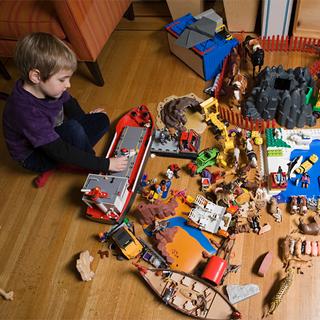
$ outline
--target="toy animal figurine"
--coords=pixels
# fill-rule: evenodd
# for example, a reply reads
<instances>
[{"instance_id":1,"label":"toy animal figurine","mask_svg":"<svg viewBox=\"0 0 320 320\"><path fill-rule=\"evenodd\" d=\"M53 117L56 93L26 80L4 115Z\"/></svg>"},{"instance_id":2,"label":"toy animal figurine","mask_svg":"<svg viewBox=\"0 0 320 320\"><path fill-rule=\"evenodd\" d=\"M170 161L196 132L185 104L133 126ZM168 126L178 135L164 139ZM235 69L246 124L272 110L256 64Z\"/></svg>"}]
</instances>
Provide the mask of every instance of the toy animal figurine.
<instances>
[{"instance_id":1,"label":"toy animal figurine","mask_svg":"<svg viewBox=\"0 0 320 320\"><path fill-rule=\"evenodd\" d=\"M234 78L232 82L231 83L233 90L234 100L233 98L232 104L236 107L240 108L241 104L241 101L243 101L243 96L245 95L248 84L248 80L246 76L245 76L240 73L238 73Z\"/></svg>"},{"instance_id":2,"label":"toy animal figurine","mask_svg":"<svg viewBox=\"0 0 320 320\"><path fill-rule=\"evenodd\" d=\"M276 213L273 214L274 219L275 217L275 222L279 223L282 222L282 213L279 207L276 208Z\"/></svg>"},{"instance_id":3,"label":"toy animal figurine","mask_svg":"<svg viewBox=\"0 0 320 320\"><path fill-rule=\"evenodd\" d=\"M265 316L266 317L273 314L273 313L279 305L281 302L285 294L286 294L293 282L293 278L294 272L293 268L288 268L286 276L282 279L280 281L278 290L274 297L273 297L271 301L269 310Z\"/></svg>"},{"instance_id":4,"label":"toy animal figurine","mask_svg":"<svg viewBox=\"0 0 320 320\"><path fill-rule=\"evenodd\" d=\"M237 170L239 166L240 158L240 150L236 145L233 151L234 159L234 169Z\"/></svg>"},{"instance_id":5,"label":"toy animal figurine","mask_svg":"<svg viewBox=\"0 0 320 320\"><path fill-rule=\"evenodd\" d=\"M304 237L300 237L300 239L299 237L295 244L294 251L294 255L299 259L301 259L302 255L302 244L305 239Z\"/></svg>"},{"instance_id":6,"label":"toy animal figurine","mask_svg":"<svg viewBox=\"0 0 320 320\"><path fill-rule=\"evenodd\" d=\"M284 266L286 266L288 262L291 257L290 250L290 243L293 238L289 235L287 235L283 242L281 244L282 253L281 257L282 261L284 264Z\"/></svg>"},{"instance_id":7,"label":"toy animal figurine","mask_svg":"<svg viewBox=\"0 0 320 320\"><path fill-rule=\"evenodd\" d=\"M299 226L298 225L300 231L304 234L313 235L319 235L320 233L320 218L317 216L314 217L314 222L308 223L310 224L306 224L303 222L303 218L300 218L299 221L300 221Z\"/></svg>"},{"instance_id":8,"label":"toy animal figurine","mask_svg":"<svg viewBox=\"0 0 320 320\"><path fill-rule=\"evenodd\" d=\"M277 199L275 197L271 197L271 199L269 201L268 206L267 208L269 213L273 215L277 213L278 203Z\"/></svg>"},{"instance_id":9,"label":"toy animal figurine","mask_svg":"<svg viewBox=\"0 0 320 320\"><path fill-rule=\"evenodd\" d=\"M242 233L250 233L251 229L250 225L247 223L243 224L241 224L237 225L239 224L236 225L234 230L235 234Z\"/></svg>"},{"instance_id":10,"label":"toy animal figurine","mask_svg":"<svg viewBox=\"0 0 320 320\"><path fill-rule=\"evenodd\" d=\"M290 214L292 215L298 213L298 197L296 196L291 196L290 207Z\"/></svg>"},{"instance_id":11,"label":"toy animal figurine","mask_svg":"<svg viewBox=\"0 0 320 320\"><path fill-rule=\"evenodd\" d=\"M299 199L299 206L300 210L299 211L300 215L306 215L307 211L308 211L307 204L307 198L304 196L300 196Z\"/></svg>"},{"instance_id":12,"label":"toy animal figurine","mask_svg":"<svg viewBox=\"0 0 320 320\"><path fill-rule=\"evenodd\" d=\"M245 145L246 153L249 163L252 168L256 168L257 166L257 158L256 154L253 149L253 147L248 138L245 142Z\"/></svg>"},{"instance_id":13,"label":"toy animal figurine","mask_svg":"<svg viewBox=\"0 0 320 320\"><path fill-rule=\"evenodd\" d=\"M226 75L224 78L225 85L228 86L233 82L234 78L240 71L240 56L237 51L236 48L233 48L230 54L230 55L227 66Z\"/></svg>"},{"instance_id":14,"label":"toy animal figurine","mask_svg":"<svg viewBox=\"0 0 320 320\"><path fill-rule=\"evenodd\" d=\"M265 190L261 188L257 188L255 193L255 197L253 199L255 203L256 208L259 210L260 210L266 207L267 202L266 198L266 194Z\"/></svg>"},{"instance_id":15,"label":"toy animal figurine","mask_svg":"<svg viewBox=\"0 0 320 320\"><path fill-rule=\"evenodd\" d=\"M0 295L6 300L13 300L14 294L14 292L13 291L7 292L4 290L0 288Z\"/></svg>"},{"instance_id":16,"label":"toy animal figurine","mask_svg":"<svg viewBox=\"0 0 320 320\"><path fill-rule=\"evenodd\" d=\"M302 259L290 259L288 262L285 270L287 271L288 270L291 268L296 270L298 274L304 274L303 269L307 267L308 268L310 268L312 266L312 262L311 259L306 260Z\"/></svg>"},{"instance_id":17,"label":"toy animal figurine","mask_svg":"<svg viewBox=\"0 0 320 320\"><path fill-rule=\"evenodd\" d=\"M246 58L248 54L250 58L253 66L253 79L255 76L255 71L257 65L259 67L258 72L260 72L262 67L264 63L264 51L261 46L258 39L252 37L248 35L245 39L244 44L245 58Z\"/></svg>"}]
</instances>

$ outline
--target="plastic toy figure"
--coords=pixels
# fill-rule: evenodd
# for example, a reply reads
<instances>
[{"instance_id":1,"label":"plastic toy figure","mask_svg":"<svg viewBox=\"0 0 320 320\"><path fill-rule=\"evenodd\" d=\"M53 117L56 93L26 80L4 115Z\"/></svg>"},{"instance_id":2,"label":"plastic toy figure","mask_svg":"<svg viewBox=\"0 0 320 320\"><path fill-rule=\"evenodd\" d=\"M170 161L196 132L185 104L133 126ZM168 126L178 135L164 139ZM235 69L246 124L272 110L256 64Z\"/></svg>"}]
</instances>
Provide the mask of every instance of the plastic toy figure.
<instances>
[{"instance_id":1,"label":"plastic toy figure","mask_svg":"<svg viewBox=\"0 0 320 320\"><path fill-rule=\"evenodd\" d=\"M151 203L155 203L153 202L159 198L159 195L157 191L152 189L148 190L150 191L145 191L145 189L142 193L142 196L146 199Z\"/></svg>"},{"instance_id":2,"label":"plastic toy figure","mask_svg":"<svg viewBox=\"0 0 320 320\"><path fill-rule=\"evenodd\" d=\"M257 166L257 158L256 154L253 149L253 147L249 139L248 138L245 142L245 145L246 153L249 163L252 168L256 168Z\"/></svg>"},{"instance_id":3,"label":"plastic toy figure","mask_svg":"<svg viewBox=\"0 0 320 320\"><path fill-rule=\"evenodd\" d=\"M247 220L250 222L251 229L252 228L254 233L259 233L260 229L261 229L260 224L259 217L257 216L255 216L250 219Z\"/></svg>"},{"instance_id":4,"label":"plastic toy figure","mask_svg":"<svg viewBox=\"0 0 320 320\"><path fill-rule=\"evenodd\" d=\"M88 192L85 194L88 196L90 196L93 201L97 201L102 198L106 198L110 195L106 192L102 192L100 187L96 186L98 187L93 188Z\"/></svg>"},{"instance_id":5,"label":"plastic toy figure","mask_svg":"<svg viewBox=\"0 0 320 320\"><path fill-rule=\"evenodd\" d=\"M308 210L307 205L307 198L305 196L301 196L300 195L299 200L300 215L304 215L306 214Z\"/></svg>"},{"instance_id":6,"label":"plastic toy figure","mask_svg":"<svg viewBox=\"0 0 320 320\"><path fill-rule=\"evenodd\" d=\"M159 141L163 146L169 139L170 141L170 135L167 128L165 128L159 131Z\"/></svg>"},{"instance_id":7,"label":"plastic toy figure","mask_svg":"<svg viewBox=\"0 0 320 320\"><path fill-rule=\"evenodd\" d=\"M276 177L277 177L277 184L280 185L282 184L283 178L283 171L280 165L278 168L278 169Z\"/></svg>"},{"instance_id":8,"label":"plastic toy figure","mask_svg":"<svg viewBox=\"0 0 320 320\"><path fill-rule=\"evenodd\" d=\"M255 78L255 71L257 65L259 68L258 72L260 72L262 65L263 67L264 61L264 51L261 46L258 39L252 37L248 35L245 39L244 43L245 53L245 57L249 56L251 60L253 67L253 78Z\"/></svg>"},{"instance_id":9,"label":"plastic toy figure","mask_svg":"<svg viewBox=\"0 0 320 320\"><path fill-rule=\"evenodd\" d=\"M279 207L278 208L277 206L276 211L273 215L274 219L275 217L275 222L279 223L282 222L282 213Z\"/></svg>"},{"instance_id":10,"label":"plastic toy figure","mask_svg":"<svg viewBox=\"0 0 320 320\"><path fill-rule=\"evenodd\" d=\"M201 180L201 190L202 192L206 192L209 188L211 184L209 178L202 177Z\"/></svg>"},{"instance_id":11,"label":"plastic toy figure","mask_svg":"<svg viewBox=\"0 0 320 320\"><path fill-rule=\"evenodd\" d=\"M175 164L170 164L168 168L169 169L172 171L175 178L179 178L178 172L182 169L178 166L178 164L173 163Z\"/></svg>"},{"instance_id":12,"label":"plastic toy figure","mask_svg":"<svg viewBox=\"0 0 320 320\"><path fill-rule=\"evenodd\" d=\"M310 177L308 173L306 172L304 173L303 174L301 178L301 184L302 188L308 188L310 183Z\"/></svg>"},{"instance_id":13,"label":"plastic toy figure","mask_svg":"<svg viewBox=\"0 0 320 320\"><path fill-rule=\"evenodd\" d=\"M193 177L194 177L196 173L197 169L197 165L195 163L191 162L187 164L187 169L189 172L192 178Z\"/></svg>"},{"instance_id":14,"label":"plastic toy figure","mask_svg":"<svg viewBox=\"0 0 320 320\"><path fill-rule=\"evenodd\" d=\"M292 215L298 213L298 197L296 196L291 196L290 209L290 214Z\"/></svg>"},{"instance_id":15,"label":"plastic toy figure","mask_svg":"<svg viewBox=\"0 0 320 320\"><path fill-rule=\"evenodd\" d=\"M163 221L159 220L155 220L154 225L152 230L152 234L153 233L159 232L164 230L168 227L169 223L169 222L165 220Z\"/></svg>"},{"instance_id":16,"label":"plastic toy figure","mask_svg":"<svg viewBox=\"0 0 320 320\"><path fill-rule=\"evenodd\" d=\"M204 169L201 174L201 177L207 179L208 179L209 182L212 183L213 177L212 173L207 169Z\"/></svg>"},{"instance_id":17,"label":"plastic toy figure","mask_svg":"<svg viewBox=\"0 0 320 320\"><path fill-rule=\"evenodd\" d=\"M147 186L148 184L148 180L147 179L148 175L145 173L144 173L141 179L141 187L143 188Z\"/></svg>"},{"instance_id":18,"label":"plastic toy figure","mask_svg":"<svg viewBox=\"0 0 320 320\"><path fill-rule=\"evenodd\" d=\"M172 180L174 176L174 173L169 167L166 172L166 177L170 180Z\"/></svg>"},{"instance_id":19,"label":"plastic toy figure","mask_svg":"<svg viewBox=\"0 0 320 320\"><path fill-rule=\"evenodd\" d=\"M171 181L169 180L165 181L167 180L162 180L160 183L160 191L162 194L161 196L164 200L167 196L171 185Z\"/></svg>"}]
</instances>

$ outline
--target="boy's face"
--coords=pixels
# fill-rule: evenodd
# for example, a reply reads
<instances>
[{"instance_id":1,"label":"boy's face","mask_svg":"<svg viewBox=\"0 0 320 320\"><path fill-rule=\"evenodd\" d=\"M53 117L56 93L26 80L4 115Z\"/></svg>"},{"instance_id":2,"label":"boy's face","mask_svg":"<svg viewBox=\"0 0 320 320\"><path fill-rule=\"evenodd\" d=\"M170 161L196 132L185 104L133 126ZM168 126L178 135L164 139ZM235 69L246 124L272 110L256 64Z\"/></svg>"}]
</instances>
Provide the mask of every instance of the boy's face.
<instances>
[{"instance_id":1,"label":"boy's face","mask_svg":"<svg viewBox=\"0 0 320 320\"><path fill-rule=\"evenodd\" d=\"M39 88L43 94L44 96L48 96L54 98L58 98L62 95L64 91L71 87L70 83L70 79L73 74L73 71L63 69L53 75L48 79L45 81L40 80L39 84Z\"/></svg>"}]
</instances>

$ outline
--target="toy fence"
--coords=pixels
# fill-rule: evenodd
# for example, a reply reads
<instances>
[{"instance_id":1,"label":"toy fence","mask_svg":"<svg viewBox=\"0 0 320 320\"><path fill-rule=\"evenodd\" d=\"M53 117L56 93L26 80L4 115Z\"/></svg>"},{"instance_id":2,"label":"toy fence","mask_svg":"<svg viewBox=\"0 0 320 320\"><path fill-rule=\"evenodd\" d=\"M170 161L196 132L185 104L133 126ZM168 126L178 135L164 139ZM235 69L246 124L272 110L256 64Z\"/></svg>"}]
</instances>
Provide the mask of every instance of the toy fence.
<instances>
[{"instance_id":1,"label":"toy fence","mask_svg":"<svg viewBox=\"0 0 320 320\"><path fill-rule=\"evenodd\" d=\"M264 37L260 38L260 42L263 49L268 52L284 51L303 52L314 54L319 54L320 46L320 39L296 37L273 36L271 37ZM229 107L219 105L219 110L221 117L230 123L243 129L262 132L267 128L275 128L279 126L274 119L270 120L254 120L247 117L243 117L240 112L232 112ZM218 80L214 94L214 97L218 99L223 82L227 64L230 55L228 55L224 61L219 80ZM320 60L319 60L309 67L312 77L320 71ZM315 49L319 46L319 50Z\"/></svg>"},{"instance_id":2,"label":"toy fence","mask_svg":"<svg viewBox=\"0 0 320 320\"><path fill-rule=\"evenodd\" d=\"M222 118L226 120L230 123L240 128L251 131L259 131L260 133L264 133L265 128L276 128L277 126L276 122L274 119L270 120L262 120L264 119L257 120L253 120L247 117L243 117L240 112L234 112L228 107L223 105L219 105L219 110L221 118Z\"/></svg>"},{"instance_id":3,"label":"toy fence","mask_svg":"<svg viewBox=\"0 0 320 320\"><path fill-rule=\"evenodd\" d=\"M260 38L260 42L262 47L265 51L275 52L276 51L292 51L312 53L317 53L317 51L314 47L320 47L320 39L308 38L301 37L277 36L268 37L264 37Z\"/></svg>"}]
</instances>

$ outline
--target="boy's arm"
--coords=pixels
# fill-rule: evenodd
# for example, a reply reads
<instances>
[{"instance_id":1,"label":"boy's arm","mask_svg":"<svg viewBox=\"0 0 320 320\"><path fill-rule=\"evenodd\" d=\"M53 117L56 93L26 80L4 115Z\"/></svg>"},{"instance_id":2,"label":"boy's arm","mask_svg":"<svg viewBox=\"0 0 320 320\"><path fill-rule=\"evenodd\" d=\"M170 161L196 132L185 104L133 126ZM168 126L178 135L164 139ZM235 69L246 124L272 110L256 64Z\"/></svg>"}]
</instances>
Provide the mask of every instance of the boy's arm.
<instances>
[{"instance_id":1,"label":"boy's arm","mask_svg":"<svg viewBox=\"0 0 320 320\"><path fill-rule=\"evenodd\" d=\"M40 148L51 158L60 163L75 165L80 167L94 171L106 173L109 169L109 159L102 157L97 157L93 154L88 153L77 148L65 142L60 138L52 142L41 146Z\"/></svg>"},{"instance_id":2,"label":"boy's arm","mask_svg":"<svg viewBox=\"0 0 320 320\"><path fill-rule=\"evenodd\" d=\"M66 101L63 105L64 109L64 113L69 119L71 118L76 119L84 115L85 113L82 109L77 100L74 98L70 96L70 99Z\"/></svg>"}]
</instances>

